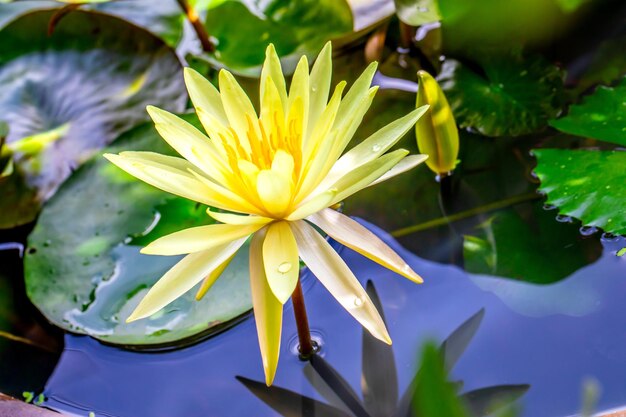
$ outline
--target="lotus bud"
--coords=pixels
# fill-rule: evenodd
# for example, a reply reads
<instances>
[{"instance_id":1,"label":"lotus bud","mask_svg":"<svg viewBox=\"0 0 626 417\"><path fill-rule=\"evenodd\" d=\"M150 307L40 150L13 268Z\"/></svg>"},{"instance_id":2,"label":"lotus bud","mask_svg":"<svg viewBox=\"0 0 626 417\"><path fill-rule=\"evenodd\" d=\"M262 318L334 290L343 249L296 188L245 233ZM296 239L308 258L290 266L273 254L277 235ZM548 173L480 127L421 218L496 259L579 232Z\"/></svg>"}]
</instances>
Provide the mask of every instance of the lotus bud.
<instances>
[{"instance_id":1,"label":"lotus bud","mask_svg":"<svg viewBox=\"0 0 626 417\"><path fill-rule=\"evenodd\" d=\"M442 90L435 79L425 71L421 70L417 74L419 82L416 103L416 107L430 105L429 110L416 122L416 130L417 144L420 152L430 156L426 161L427 166L441 178L450 175L456 166L459 149L459 138L458 131L452 111Z\"/></svg>"}]
</instances>

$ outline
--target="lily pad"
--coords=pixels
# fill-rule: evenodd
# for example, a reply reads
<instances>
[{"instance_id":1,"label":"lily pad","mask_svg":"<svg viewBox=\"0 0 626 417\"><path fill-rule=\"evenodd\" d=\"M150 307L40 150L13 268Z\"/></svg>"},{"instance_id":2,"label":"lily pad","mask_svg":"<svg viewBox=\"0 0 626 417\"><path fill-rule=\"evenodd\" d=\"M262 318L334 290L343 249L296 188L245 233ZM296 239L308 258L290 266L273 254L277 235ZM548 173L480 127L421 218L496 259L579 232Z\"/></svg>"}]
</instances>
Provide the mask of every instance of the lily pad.
<instances>
[{"instance_id":1,"label":"lily pad","mask_svg":"<svg viewBox=\"0 0 626 417\"><path fill-rule=\"evenodd\" d=\"M621 82L614 87L599 86L592 95L585 98L581 104L573 105L569 108L569 113L564 117L550 121L550 125L563 132L575 135L593 138L626 146L626 78L622 78Z\"/></svg>"},{"instance_id":2,"label":"lily pad","mask_svg":"<svg viewBox=\"0 0 626 417\"><path fill-rule=\"evenodd\" d=\"M106 342L127 345L163 346L218 331L251 308L249 289L247 250L242 249L225 272L200 302L195 302L193 290L150 318L126 324L125 320L150 287L182 257L145 256L138 252L144 244L172 231L213 222L205 212L207 207L163 192L131 177L98 155L79 169L46 205L29 239L25 262L25 276L27 292L31 300L51 322L69 331L87 334ZM151 125L143 125L124 135L105 151L115 153L126 150L147 150L167 154L175 153L158 135Z\"/></svg>"},{"instance_id":3,"label":"lily pad","mask_svg":"<svg viewBox=\"0 0 626 417\"><path fill-rule=\"evenodd\" d=\"M264 51L268 43L273 43L285 66L285 72L289 73L293 71L300 56L304 54L314 58L327 40L352 32L353 22L351 8L345 0L305 0L301 1L275 0L267 2L259 2L247 0L210 1L206 15L205 24L208 32L216 41L216 51L211 57L215 65L224 66L243 75L257 76L260 72L260 67L264 60ZM236 31L232 23L236 21Z\"/></svg>"},{"instance_id":4,"label":"lily pad","mask_svg":"<svg viewBox=\"0 0 626 417\"><path fill-rule=\"evenodd\" d=\"M79 7L83 10L89 10L102 12L116 16L148 30L158 36L171 46L177 45L183 33L184 16L175 0L134 0L130 1L86 1ZM31 0L27 1L15 1L3 4L0 10L0 27L17 17L31 11L47 9L60 9L70 3L79 3L76 1Z\"/></svg>"},{"instance_id":5,"label":"lily pad","mask_svg":"<svg viewBox=\"0 0 626 417\"><path fill-rule=\"evenodd\" d=\"M622 151L568 150L554 149L539 149L533 151L538 161L535 173L541 181L540 191L547 194L547 203L558 207L562 215L574 217L581 220L584 225L597 227L614 234L626 234L626 216L624 216L624 207L626 207L626 169L626 152Z\"/></svg>"},{"instance_id":6,"label":"lily pad","mask_svg":"<svg viewBox=\"0 0 626 417\"><path fill-rule=\"evenodd\" d=\"M540 204L534 204L530 210L523 211L511 209L498 212L477 228L476 234L464 236L463 248L465 268L470 273L490 275L509 278L537 284L549 284L562 280L581 268L596 260L602 252L602 247L596 239L587 239L581 238L577 225L555 222L555 212L543 210Z\"/></svg>"},{"instance_id":7,"label":"lily pad","mask_svg":"<svg viewBox=\"0 0 626 417\"><path fill-rule=\"evenodd\" d=\"M75 11L67 15L58 23L52 36L47 36L47 25L54 11L48 10L29 13L17 19L0 31L0 113L10 127L6 145L16 147L14 160L16 173L14 183L2 189L3 198L0 204L0 228L12 227L33 220L42 202L49 198L76 167L123 132L147 119L145 105L152 104L174 111L183 111L187 98L182 77L181 66L173 50L151 34L117 18L93 12ZM41 148L34 152L20 151L24 142ZM28 207L25 211L15 210L15 206Z\"/></svg>"},{"instance_id":8,"label":"lily pad","mask_svg":"<svg viewBox=\"0 0 626 417\"><path fill-rule=\"evenodd\" d=\"M400 20L406 24L413 26L419 26L439 21L442 19L439 10L438 1L434 0L394 0L397 14Z\"/></svg>"},{"instance_id":9,"label":"lily pad","mask_svg":"<svg viewBox=\"0 0 626 417\"><path fill-rule=\"evenodd\" d=\"M471 128L487 136L518 136L539 131L546 127L549 121L560 113L564 104L563 83L563 71L539 57L524 59L519 55L509 56L492 55L480 60L480 67L474 69L453 60L446 60L437 79L445 92L459 126Z\"/></svg>"}]
</instances>

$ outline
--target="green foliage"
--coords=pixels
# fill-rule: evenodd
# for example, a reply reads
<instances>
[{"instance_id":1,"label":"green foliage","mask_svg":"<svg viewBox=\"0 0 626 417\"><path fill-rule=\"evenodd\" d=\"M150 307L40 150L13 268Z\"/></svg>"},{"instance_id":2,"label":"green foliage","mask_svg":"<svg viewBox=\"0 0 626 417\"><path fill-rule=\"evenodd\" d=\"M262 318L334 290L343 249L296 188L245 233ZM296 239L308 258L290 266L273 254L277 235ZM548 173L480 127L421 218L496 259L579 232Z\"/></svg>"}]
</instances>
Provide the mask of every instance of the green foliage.
<instances>
[{"instance_id":1,"label":"green foliage","mask_svg":"<svg viewBox=\"0 0 626 417\"><path fill-rule=\"evenodd\" d=\"M490 55L480 58L480 73L454 60L446 60L438 80L447 96L459 126L471 128L487 136L515 136L533 133L545 128L549 120L560 113L564 103L563 86L563 71L539 57L525 58L518 54L508 56Z\"/></svg>"},{"instance_id":2,"label":"green foliage","mask_svg":"<svg viewBox=\"0 0 626 417\"><path fill-rule=\"evenodd\" d=\"M397 15L402 22L412 26L418 26L439 21L441 18L439 11L438 0L394 0Z\"/></svg>"},{"instance_id":3,"label":"green foliage","mask_svg":"<svg viewBox=\"0 0 626 417\"><path fill-rule=\"evenodd\" d=\"M244 0L210 1L204 22L208 32L216 41L216 52L209 58L220 66L227 66L230 70L246 75L258 75L264 59L264 52L268 43L273 43L285 66L285 73L291 73L301 55L305 54L312 58L317 54L327 40L350 33L353 28L352 12L346 0L307 0L301 1L275 0L261 3Z\"/></svg>"},{"instance_id":4,"label":"green foliage","mask_svg":"<svg viewBox=\"0 0 626 417\"><path fill-rule=\"evenodd\" d=\"M180 257L147 256L139 253L140 246L172 231L213 222L205 213L206 207L168 194L134 179L97 154L72 176L46 205L29 240L25 263L25 274L27 293L33 302L51 322L70 331L87 334L110 343L129 345L163 345L223 328L226 322L248 311L251 307L248 279L247 250L242 250L201 302L195 302L193 290L149 319L126 324L125 320L146 292ZM173 155L173 150L161 139L151 125L143 125L127 133L104 151L114 153L131 150L146 150Z\"/></svg>"},{"instance_id":5,"label":"green foliage","mask_svg":"<svg viewBox=\"0 0 626 417\"><path fill-rule=\"evenodd\" d=\"M91 10L110 14L121 18L146 29L158 36L171 46L175 46L182 37L184 16L175 0L161 0L157 1L149 0L116 1L104 0L79 1L69 0L63 1L43 0L31 0L27 1L14 1L2 6L0 10L0 27L19 16L30 11L49 9L60 9L68 4L87 3L80 6L81 10Z\"/></svg>"},{"instance_id":6,"label":"green foliage","mask_svg":"<svg viewBox=\"0 0 626 417\"><path fill-rule=\"evenodd\" d=\"M626 234L626 218L623 213L626 205L626 169L626 151L603 151L542 149L533 151L538 161L535 172L541 181L540 190L548 195L547 203L557 206L562 214L580 219L585 225L598 227L608 232L616 234Z\"/></svg>"},{"instance_id":7,"label":"green foliage","mask_svg":"<svg viewBox=\"0 0 626 417\"><path fill-rule=\"evenodd\" d=\"M58 23L52 36L48 36L47 28L54 11L37 11L22 16L0 31L0 112L10 127L6 145L14 151L15 174L0 185L3 197L0 201L0 228L7 228L32 221L38 212L40 204L51 196L72 171L97 150L106 145L126 130L147 119L146 104L158 105L173 111L182 111L186 102L180 64L174 52L152 35L118 18L82 11L75 11L66 16Z\"/></svg>"},{"instance_id":8,"label":"green foliage","mask_svg":"<svg viewBox=\"0 0 626 417\"><path fill-rule=\"evenodd\" d=\"M561 118L550 121L550 125L563 132L575 135L597 139L621 145L626 147L626 76L614 87L599 86L592 95L584 98L582 103L570 106L568 114Z\"/></svg>"},{"instance_id":9,"label":"green foliage","mask_svg":"<svg viewBox=\"0 0 626 417\"><path fill-rule=\"evenodd\" d=\"M478 227L475 234L464 236L463 251L465 268L469 273L483 274L510 278L538 284L548 284L562 280L594 260L601 254L601 248L595 239L581 239L577 225L555 222L555 211L546 211L536 202L531 210L523 211L511 209L498 212Z\"/></svg>"}]
</instances>

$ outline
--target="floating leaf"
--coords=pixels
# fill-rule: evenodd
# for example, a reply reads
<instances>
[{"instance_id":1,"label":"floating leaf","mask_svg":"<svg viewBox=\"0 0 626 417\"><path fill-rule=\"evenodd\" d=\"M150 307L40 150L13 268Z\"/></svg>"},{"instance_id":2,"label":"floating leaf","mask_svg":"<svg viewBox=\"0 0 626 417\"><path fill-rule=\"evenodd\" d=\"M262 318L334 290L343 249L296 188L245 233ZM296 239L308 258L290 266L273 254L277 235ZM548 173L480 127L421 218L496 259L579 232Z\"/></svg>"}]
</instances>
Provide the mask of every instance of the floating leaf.
<instances>
[{"instance_id":1,"label":"floating leaf","mask_svg":"<svg viewBox=\"0 0 626 417\"><path fill-rule=\"evenodd\" d=\"M218 65L227 67L232 70L245 75L257 76L264 59L264 52L268 43L274 43L278 54L283 60L286 72L293 71L298 60L303 53L311 57L316 55L327 40L351 32L353 28L352 11L345 0L308 0L300 1L276 0L269 2L258 2L231 0L210 2L205 21L205 25L210 35L216 39L216 52L211 58ZM233 29L233 22L236 22L236 30Z\"/></svg>"},{"instance_id":2,"label":"floating leaf","mask_svg":"<svg viewBox=\"0 0 626 417\"><path fill-rule=\"evenodd\" d=\"M419 26L439 21L441 18L439 11L438 0L394 0L397 15L401 21L408 25L415 26Z\"/></svg>"},{"instance_id":3,"label":"floating leaf","mask_svg":"<svg viewBox=\"0 0 626 417\"><path fill-rule=\"evenodd\" d=\"M489 220L480 226L475 234L464 236L463 249L465 268L470 273L491 275L540 284L553 283L565 278L598 258L601 253L601 245L594 239L582 239L577 226L571 224L555 222L556 212L544 210L540 204L534 204L532 209L525 212L511 209L495 213Z\"/></svg>"},{"instance_id":4,"label":"floating leaf","mask_svg":"<svg viewBox=\"0 0 626 417\"><path fill-rule=\"evenodd\" d=\"M550 121L550 125L563 132L567 133L601 140L614 143L619 145L626 146L626 77L615 87L599 86L592 95L585 98L581 104L570 106L568 114L564 117Z\"/></svg>"},{"instance_id":5,"label":"floating leaf","mask_svg":"<svg viewBox=\"0 0 626 417\"><path fill-rule=\"evenodd\" d=\"M108 0L74 1L30 0L28 1L16 1L3 5L0 9L0 27L26 12L47 9L60 9L68 4L89 3L80 5L81 10L92 10L114 15L146 29L163 39L168 45L175 46L182 37L184 16L175 0L161 0L157 1L147 0L112 1Z\"/></svg>"},{"instance_id":6,"label":"floating leaf","mask_svg":"<svg viewBox=\"0 0 626 417\"><path fill-rule=\"evenodd\" d=\"M577 150L539 149L533 151L538 161L535 172L541 181L540 191L547 194L547 203L557 206L562 215L574 217L581 220L584 225L597 227L614 234L626 234L626 217L623 212L626 205L626 169L626 152L620 151L599 151Z\"/></svg>"},{"instance_id":7,"label":"floating leaf","mask_svg":"<svg viewBox=\"0 0 626 417\"><path fill-rule=\"evenodd\" d=\"M515 136L533 133L546 127L548 120L558 115L563 107L563 74L561 70L538 57L524 60L521 56L502 56L494 55L485 57L481 61L480 73L456 61L447 60L444 64L438 80L447 96L459 126L472 128L487 136Z\"/></svg>"},{"instance_id":8,"label":"floating leaf","mask_svg":"<svg viewBox=\"0 0 626 417\"><path fill-rule=\"evenodd\" d=\"M10 127L6 146L14 148L15 175L1 186L3 197L0 202L0 229L33 221L41 203L51 196L66 177L79 165L96 151L133 126L147 119L146 104L154 104L172 111L181 111L186 103L181 67L175 53L154 36L120 19L92 12L75 11L67 15L58 23L52 36L47 36L47 25L54 11L38 11L24 15L0 31L0 113Z\"/></svg>"},{"instance_id":9,"label":"floating leaf","mask_svg":"<svg viewBox=\"0 0 626 417\"><path fill-rule=\"evenodd\" d=\"M251 308L248 277L247 250L241 250L225 272L199 303L195 301L193 290L150 318L126 325L125 320L148 290L180 257L151 256L138 253L142 245L172 231L213 222L205 213L206 207L171 195L138 181L121 171L98 155L78 170L46 205L29 240L25 263L25 276L28 295L33 302L51 322L70 331L88 334L106 342L127 345L161 345L220 330L230 320L243 314ZM143 125L122 136L107 152L146 150L168 154L174 153L150 125Z\"/></svg>"}]
</instances>

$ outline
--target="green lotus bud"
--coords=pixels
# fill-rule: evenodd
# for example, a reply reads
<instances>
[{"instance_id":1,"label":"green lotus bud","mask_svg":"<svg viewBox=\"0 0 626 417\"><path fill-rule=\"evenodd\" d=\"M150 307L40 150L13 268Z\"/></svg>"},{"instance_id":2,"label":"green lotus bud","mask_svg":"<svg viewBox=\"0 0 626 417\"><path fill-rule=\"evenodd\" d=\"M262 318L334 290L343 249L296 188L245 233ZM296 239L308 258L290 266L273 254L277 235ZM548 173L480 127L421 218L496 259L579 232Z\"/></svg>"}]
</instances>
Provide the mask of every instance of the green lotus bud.
<instances>
[{"instance_id":1,"label":"green lotus bud","mask_svg":"<svg viewBox=\"0 0 626 417\"><path fill-rule=\"evenodd\" d=\"M459 138L458 131L452 111L444 94L437 82L431 75L421 69L417 74L419 83L416 102L416 106L430 105L430 109L416 122L416 131L417 143L420 153L430 155L426 162L427 166L440 177L449 175L456 167L459 148Z\"/></svg>"}]
</instances>

